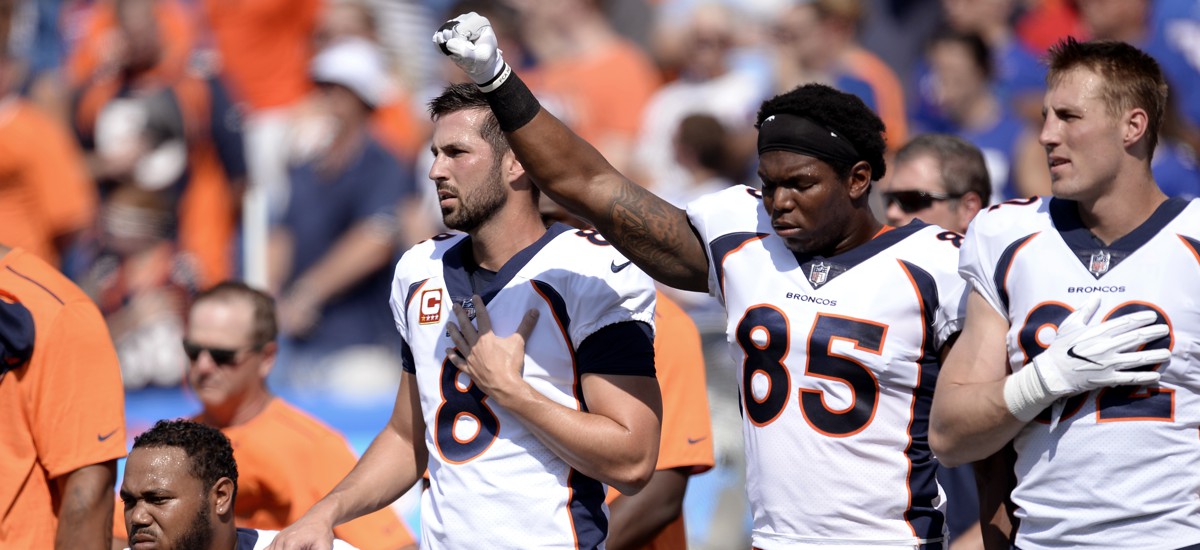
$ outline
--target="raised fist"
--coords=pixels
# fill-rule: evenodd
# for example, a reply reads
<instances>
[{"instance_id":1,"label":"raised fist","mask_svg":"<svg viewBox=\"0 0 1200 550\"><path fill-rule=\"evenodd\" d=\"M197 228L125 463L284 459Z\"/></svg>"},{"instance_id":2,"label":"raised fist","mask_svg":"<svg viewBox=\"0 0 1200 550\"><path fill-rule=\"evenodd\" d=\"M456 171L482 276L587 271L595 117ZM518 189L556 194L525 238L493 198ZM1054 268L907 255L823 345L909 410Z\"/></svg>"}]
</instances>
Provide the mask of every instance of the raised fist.
<instances>
[{"instance_id":1,"label":"raised fist","mask_svg":"<svg viewBox=\"0 0 1200 550\"><path fill-rule=\"evenodd\" d=\"M447 21L433 34L433 40L444 54L450 57L477 85L486 86L498 78L506 67L497 44L497 39L488 20L474 12L470 12Z\"/></svg>"}]
</instances>

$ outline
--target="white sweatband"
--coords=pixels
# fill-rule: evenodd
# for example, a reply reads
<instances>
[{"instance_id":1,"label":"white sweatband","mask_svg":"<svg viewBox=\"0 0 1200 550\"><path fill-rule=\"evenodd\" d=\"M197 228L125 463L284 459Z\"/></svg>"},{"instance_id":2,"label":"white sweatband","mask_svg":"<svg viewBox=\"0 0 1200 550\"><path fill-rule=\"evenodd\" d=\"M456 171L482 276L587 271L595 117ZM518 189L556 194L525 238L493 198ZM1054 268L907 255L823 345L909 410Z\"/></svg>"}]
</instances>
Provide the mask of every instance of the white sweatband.
<instances>
[{"instance_id":1,"label":"white sweatband","mask_svg":"<svg viewBox=\"0 0 1200 550\"><path fill-rule=\"evenodd\" d=\"M1024 422L1031 421L1057 399L1056 395L1051 394L1036 367L1036 363L1030 363L1006 379L1003 390L1005 402L1010 413L1018 419Z\"/></svg>"}]
</instances>

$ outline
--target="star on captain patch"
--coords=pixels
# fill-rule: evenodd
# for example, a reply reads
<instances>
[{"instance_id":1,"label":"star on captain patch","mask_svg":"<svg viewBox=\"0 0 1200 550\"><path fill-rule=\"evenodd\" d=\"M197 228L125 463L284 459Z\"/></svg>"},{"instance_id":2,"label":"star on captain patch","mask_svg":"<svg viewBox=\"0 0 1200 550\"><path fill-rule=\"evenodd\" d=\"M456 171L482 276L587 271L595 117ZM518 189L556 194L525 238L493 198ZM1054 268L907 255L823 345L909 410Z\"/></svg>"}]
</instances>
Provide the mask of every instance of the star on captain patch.
<instances>
[{"instance_id":1,"label":"star on captain patch","mask_svg":"<svg viewBox=\"0 0 1200 550\"><path fill-rule=\"evenodd\" d=\"M1088 270L1095 276L1098 277L1106 273L1111 268L1111 254L1106 251L1098 251L1091 254Z\"/></svg>"}]
</instances>

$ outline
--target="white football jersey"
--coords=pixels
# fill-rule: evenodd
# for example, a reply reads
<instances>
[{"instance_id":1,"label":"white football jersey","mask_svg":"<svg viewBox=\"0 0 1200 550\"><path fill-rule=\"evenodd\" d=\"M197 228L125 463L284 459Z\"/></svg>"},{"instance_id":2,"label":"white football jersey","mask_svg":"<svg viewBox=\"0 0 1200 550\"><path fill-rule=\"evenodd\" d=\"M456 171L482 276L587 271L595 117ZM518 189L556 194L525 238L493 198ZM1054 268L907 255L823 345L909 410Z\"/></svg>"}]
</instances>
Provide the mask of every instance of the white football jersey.
<instances>
[{"instance_id":1,"label":"white football jersey","mask_svg":"<svg viewBox=\"0 0 1200 550\"><path fill-rule=\"evenodd\" d=\"M1141 310L1156 311L1171 327L1171 335L1148 345L1171 348L1172 359L1156 368L1163 374L1160 383L1150 387L1113 387L1082 394L1066 400L1056 426L1051 428L1054 406L1026 425L1015 439L1017 486L1013 494L1020 523L1016 544L1023 549L1056 548L1176 548L1200 542L1200 368L1200 210L1200 203L1171 198L1149 220L1125 237L1105 247L1081 224L1074 202L1036 198L998 204L974 219L961 253L961 273L1010 324L1006 342L1010 368L1017 372L1053 341L1058 323L1093 295L1103 299L1093 322Z\"/></svg>"},{"instance_id":2,"label":"white football jersey","mask_svg":"<svg viewBox=\"0 0 1200 550\"><path fill-rule=\"evenodd\" d=\"M398 263L390 303L405 345L406 369L415 370L429 456L430 487L423 494L421 516L423 548L602 548L607 532L606 487L574 469L543 444L516 417L492 403L446 357L446 349L453 347L445 325L454 318L451 303L473 312L472 293L482 296L497 334L511 335L528 309L539 309L539 319L527 343L523 377L539 392L563 406L586 411L574 355L586 338L602 328L619 322L640 321L652 325L655 294L652 280L592 231L578 231L557 223L539 240L512 258L485 288L474 288L463 262L463 252L469 252L470 242L465 234L442 235L411 248Z\"/></svg>"},{"instance_id":3,"label":"white football jersey","mask_svg":"<svg viewBox=\"0 0 1200 550\"><path fill-rule=\"evenodd\" d=\"M938 351L961 324L965 282L956 274L959 235L918 221L883 233L855 249L833 257L799 257L774 232L757 190L738 185L690 203L687 214L706 244L710 262L710 287L727 308L727 335L734 363L738 366L747 464L747 491L753 514L753 545L764 550L791 548L941 548L945 532L944 497L935 479L937 465L927 441L929 411L939 366Z\"/></svg>"}]
</instances>

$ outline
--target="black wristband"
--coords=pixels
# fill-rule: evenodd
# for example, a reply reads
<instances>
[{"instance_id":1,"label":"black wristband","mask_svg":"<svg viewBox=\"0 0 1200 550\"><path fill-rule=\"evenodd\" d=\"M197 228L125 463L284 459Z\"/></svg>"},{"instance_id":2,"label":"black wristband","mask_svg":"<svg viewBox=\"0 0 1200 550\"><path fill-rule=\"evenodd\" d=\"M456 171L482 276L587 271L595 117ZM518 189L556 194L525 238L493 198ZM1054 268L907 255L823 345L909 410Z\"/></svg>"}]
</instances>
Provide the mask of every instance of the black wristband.
<instances>
[{"instance_id":1,"label":"black wristband","mask_svg":"<svg viewBox=\"0 0 1200 550\"><path fill-rule=\"evenodd\" d=\"M485 93L488 102L499 123L500 128L506 133L515 131L527 124L535 117L541 108L539 101L518 76L513 71L501 84L492 91Z\"/></svg>"}]
</instances>

